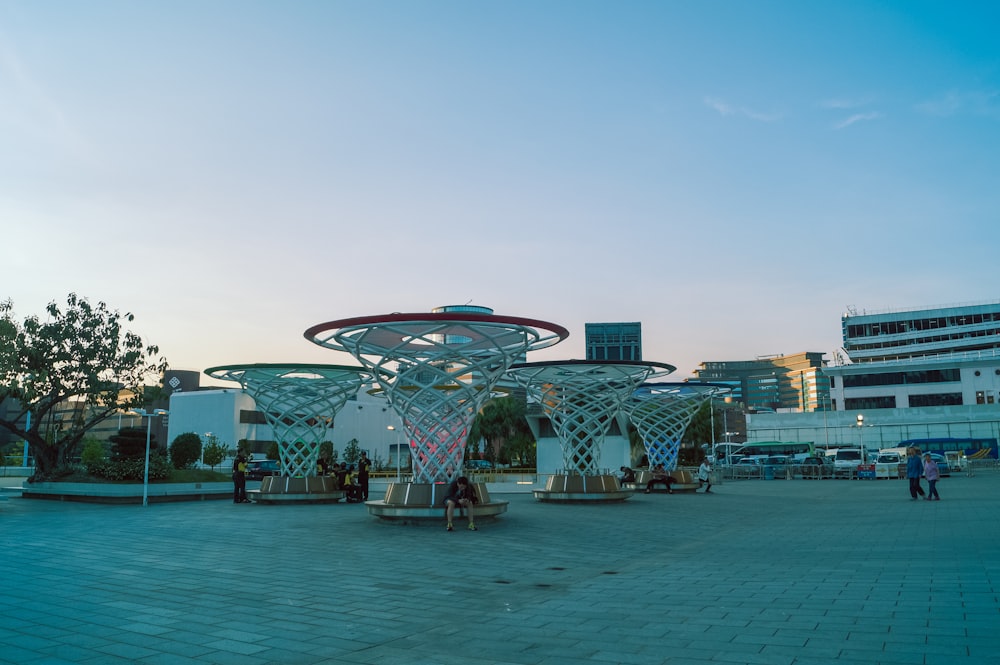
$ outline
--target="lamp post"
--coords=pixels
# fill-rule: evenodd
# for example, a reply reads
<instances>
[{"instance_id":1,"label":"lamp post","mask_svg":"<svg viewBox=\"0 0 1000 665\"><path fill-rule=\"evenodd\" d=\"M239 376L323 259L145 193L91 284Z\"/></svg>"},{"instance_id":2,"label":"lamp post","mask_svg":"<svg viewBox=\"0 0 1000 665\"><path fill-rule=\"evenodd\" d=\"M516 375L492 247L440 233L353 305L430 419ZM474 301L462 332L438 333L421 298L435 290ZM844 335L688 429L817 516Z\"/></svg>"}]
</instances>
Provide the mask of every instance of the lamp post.
<instances>
[{"instance_id":1,"label":"lamp post","mask_svg":"<svg viewBox=\"0 0 1000 665\"><path fill-rule=\"evenodd\" d=\"M133 414L147 418L147 432L145 452L144 477L143 484L143 499L142 504L144 507L148 506L148 490L149 470L150 452L151 430L152 417L167 415L168 411L164 409L156 409L152 412L148 412L143 409L137 409L132 411Z\"/></svg>"},{"instance_id":2,"label":"lamp post","mask_svg":"<svg viewBox=\"0 0 1000 665\"><path fill-rule=\"evenodd\" d=\"M400 461L401 454L398 433L396 437L396 456L397 478L397 482L401 482L401 478ZM392 425L388 425L387 430L391 432L395 432L396 428Z\"/></svg>"},{"instance_id":3,"label":"lamp post","mask_svg":"<svg viewBox=\"0 0 1000 665\"><path fill-rule=\"evenodd\" d=\"M861 452L861 463L867 465L867 460L866 453L863 438L863 434L864 418L863 414L857 414L856 418L857 426L859 430L859 440Z\"/></svg>"}]
</instances>

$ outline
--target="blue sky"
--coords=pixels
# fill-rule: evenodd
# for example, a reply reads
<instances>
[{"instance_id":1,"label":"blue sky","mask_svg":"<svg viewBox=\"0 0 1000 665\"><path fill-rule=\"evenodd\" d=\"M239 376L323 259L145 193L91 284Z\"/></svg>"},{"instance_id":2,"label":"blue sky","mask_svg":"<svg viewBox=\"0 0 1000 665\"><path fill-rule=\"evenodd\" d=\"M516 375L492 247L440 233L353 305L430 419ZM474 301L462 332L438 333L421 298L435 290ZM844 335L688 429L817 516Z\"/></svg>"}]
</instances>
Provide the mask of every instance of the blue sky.
<instances>
[{"instance_id":1,"label":"blue sky","mask_svg":"<svg viewBox=\"0 0 1000 665\"><path fill-rule=\"evenodd\" d=\"M581 358L586 321L642 321L645 358L677 365L680 380L704 361L834 349L840 345L840 316L848 305L867 311L997 299L1000 206L1000 5L987 2L247 2L0 1L0 299L12 298L19 319L72 292L137 315L133 328L182 370L245 362L353 362L303 340L302 331L325 320L470 302L567 326L572 336L531 359Z\"/></svg>"}]
</instances>

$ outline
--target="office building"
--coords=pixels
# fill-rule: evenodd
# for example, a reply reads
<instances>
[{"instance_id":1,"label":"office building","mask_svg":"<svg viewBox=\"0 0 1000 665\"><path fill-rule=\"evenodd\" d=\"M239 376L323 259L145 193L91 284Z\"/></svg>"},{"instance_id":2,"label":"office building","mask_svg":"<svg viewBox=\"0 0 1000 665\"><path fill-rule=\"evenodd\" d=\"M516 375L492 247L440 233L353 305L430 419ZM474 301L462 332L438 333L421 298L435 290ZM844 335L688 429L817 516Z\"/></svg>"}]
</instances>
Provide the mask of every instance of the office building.
<instances>
[{"instance_id":1,"label":"office building","mask_svg":"<svg viewBox=\"0 0 1000 665\"><path fill-rule=\"evenodd\" d=\"M747 411L815 411L829 408L829 393L827 381L823 374L826 361L821 352L804 352L790 355L763 356L753 360L735 361L704 361L694 373L699 381L730 385L732 401L742 403Z\"/></svg>"},{"instance_id":2,"label":"office building","mask_svg":"<svg viewBox=\"0 0 1000 665\"><path fill-rule=\"evenodd\" d=\"M630 361L642 361L641 322L628 322L626 323L585 323L585 356L586 360L611 361L625 360Z\"/></svg>"}]
</instances>

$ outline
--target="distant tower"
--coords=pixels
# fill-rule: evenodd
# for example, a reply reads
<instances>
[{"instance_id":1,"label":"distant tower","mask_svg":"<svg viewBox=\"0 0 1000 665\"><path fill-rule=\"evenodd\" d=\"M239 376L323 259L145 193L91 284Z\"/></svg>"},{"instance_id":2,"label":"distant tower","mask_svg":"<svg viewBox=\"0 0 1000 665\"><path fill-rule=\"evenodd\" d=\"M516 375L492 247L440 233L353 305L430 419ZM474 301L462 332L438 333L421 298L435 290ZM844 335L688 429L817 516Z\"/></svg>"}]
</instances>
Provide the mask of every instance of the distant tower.
<instances>
[{"instance_id":1,"label":"distant tower","mask_svg":"<svg viewBox=\"0 0 1000 665\"><path fill-rule=\"evenodd\" d=\"M625 322L623 323L585 323L586 360L611 361L642 361L641 322Z\"/></svg>"}]
</instances>

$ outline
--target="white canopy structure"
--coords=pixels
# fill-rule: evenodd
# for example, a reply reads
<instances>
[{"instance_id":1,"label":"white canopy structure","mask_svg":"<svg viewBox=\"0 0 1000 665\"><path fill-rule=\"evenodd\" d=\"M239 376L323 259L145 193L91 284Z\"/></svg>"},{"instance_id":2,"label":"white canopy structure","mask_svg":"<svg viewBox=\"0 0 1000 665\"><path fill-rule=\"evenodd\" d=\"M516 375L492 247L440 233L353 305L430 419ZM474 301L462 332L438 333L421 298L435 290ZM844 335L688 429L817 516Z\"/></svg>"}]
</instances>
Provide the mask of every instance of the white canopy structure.
<instances>
[{"instance_id":1,"label":"white canopy structure","mask_svg":"<svg viewBox=\"0 0 1000 665\"><path fill-rule=\"evenodd\" d=\"M550 419L560 441L566 474L596 476L601 474L600 463L601 447L610 424L625 400L629 399L636 387L651 377L662 376L674 371L675 367L667 364L641 361L625 361L609 362L601 361L570 360L561 361L517 364L510 369L509 375L527 390L529 395L541 405L544 412Z\"/></svg>"},{"instance_id":2,"label":"white canopy structure","mask_svg":"<svg viewBox=\"0 0 1000 665\"><path fill-rule=\"evenodd\" d=\"M369 369L394 410L399 414L409 435L414 481L418 483L447 482L461 473L467 433L475 416L507 369L529 351L554 345L569 336L562 326L532 319L450 311L437 313L416 313L394 314L338 320L313 326L303 335L318 346L350 353Z\"/></svg>"},{"instance_id":3,"label":"white canopy structure","mask_svg":"<svg viewBox=\"0 0 1000 665\"><path fill-rule=\"evenodd\" d=\"M667 470L676 469L681 440L686 429L694 415L705 401L721 394L730 392L731 388L721 384L714 384L686 382L682 383L656 383L642 385L635 390L630 399L623 401L622 408L638 431L643 440L650 467L662 463Z\"/></svg>"},{"instance_id":4,"label":"white canopy structure","mask_svg":"<svg viewBox=\"0 0 1000 665\"><path fill-rule=\"evenodd\" d=\"M207 369L205 373L214 378L239 382L247 393L253 397L272 429L278 443L282 477L308 477L316 475L319 447L336 416L349 398L357 394L363 384L372 380L372 373L364 368L333 365L276 364L224 365Z\"/></svg>"}]
</instances>

